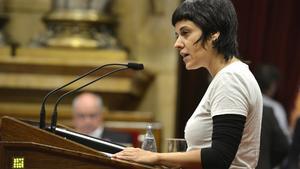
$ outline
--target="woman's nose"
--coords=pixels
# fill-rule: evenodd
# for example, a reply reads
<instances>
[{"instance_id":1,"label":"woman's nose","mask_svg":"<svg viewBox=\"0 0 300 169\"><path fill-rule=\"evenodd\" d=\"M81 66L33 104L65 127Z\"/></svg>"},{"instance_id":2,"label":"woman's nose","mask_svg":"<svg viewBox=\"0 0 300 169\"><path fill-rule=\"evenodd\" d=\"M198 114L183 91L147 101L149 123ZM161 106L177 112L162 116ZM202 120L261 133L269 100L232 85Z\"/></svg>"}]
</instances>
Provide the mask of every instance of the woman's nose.
<instances>
[{"instance_id":1,"label":"woman's nose","mask_svg":"<svg viewBox=\"0 0 300 169\"><path fill-rule=\"evenodd\" d=\"M174 44L174 48L178 49L182 49L184 46L183 42L182 42L180 37L178 37L175 42Z\"/></svg>"}]
</instances>

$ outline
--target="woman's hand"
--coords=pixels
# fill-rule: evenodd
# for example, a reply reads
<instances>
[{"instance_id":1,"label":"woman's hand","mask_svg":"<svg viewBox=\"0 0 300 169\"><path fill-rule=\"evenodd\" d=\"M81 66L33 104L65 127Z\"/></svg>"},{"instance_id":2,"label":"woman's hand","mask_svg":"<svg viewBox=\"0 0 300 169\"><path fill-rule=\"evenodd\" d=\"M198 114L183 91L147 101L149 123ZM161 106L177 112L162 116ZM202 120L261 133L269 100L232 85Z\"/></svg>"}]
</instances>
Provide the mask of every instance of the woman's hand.
<instances>
[{"instance_id":1,"label":"woman's hand","mask_svg":"<svg viewBox=\"0 0 300 169\"><path fill-rule=\"evenodd\" d=\"M140 163L149 164L156 164L158 161L158 153L147 151L143 150L139 148L134 148L130 147L132 148L126 148L122 151L113 155L112 157L115 158L125 160L132 161Z\"/></svg>"}]
</instances>

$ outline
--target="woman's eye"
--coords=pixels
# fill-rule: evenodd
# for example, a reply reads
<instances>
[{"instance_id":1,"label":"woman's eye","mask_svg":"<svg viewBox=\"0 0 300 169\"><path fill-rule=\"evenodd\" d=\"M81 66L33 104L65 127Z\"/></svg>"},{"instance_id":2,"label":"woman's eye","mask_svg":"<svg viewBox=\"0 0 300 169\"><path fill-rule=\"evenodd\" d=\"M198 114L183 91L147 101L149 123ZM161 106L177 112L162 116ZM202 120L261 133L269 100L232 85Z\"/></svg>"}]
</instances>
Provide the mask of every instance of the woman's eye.
<instances>
[{"instance_id":1,"label":"woman's eye","mask_svg":"<svg viewBox=\"0 0 300 169\"><path fill-rule=\"evenodd\" d=\"M187 31L183 31L182 30L181 35L184 36L188 35L189 32Z\"/></svg>"}]
</instances>

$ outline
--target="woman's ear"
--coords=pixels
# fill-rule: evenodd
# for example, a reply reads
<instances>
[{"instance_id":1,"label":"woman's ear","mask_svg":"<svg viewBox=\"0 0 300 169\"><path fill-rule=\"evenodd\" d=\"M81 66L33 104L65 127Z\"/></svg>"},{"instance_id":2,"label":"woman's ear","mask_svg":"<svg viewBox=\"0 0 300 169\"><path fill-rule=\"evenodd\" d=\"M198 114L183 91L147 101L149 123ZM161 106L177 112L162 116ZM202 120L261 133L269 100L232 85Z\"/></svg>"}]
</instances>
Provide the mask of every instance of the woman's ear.
<instances>
[{"instance_id":1,"label":"woman's ear","mask_svg":"<svg viewBox=\"0 0 300 169\"><path fill-rule=\"evenodd\" d=\"M209 40L210 40L211 43L213 48L215 48L216 42L217 42L220 35L220 32L214 32L216 33L212 33Z\"/></svg>"},{"instance_id":2,"label":"woman's ear","mask_svg":"<svg viewBox=\"0 0 300 169\"><path fill-rule=\"evenodd\" d=\"M220 34L220 32L216 32L211 34L211 38L212 42L214 42L219 38Z\"/></svg>"}]
</instances>

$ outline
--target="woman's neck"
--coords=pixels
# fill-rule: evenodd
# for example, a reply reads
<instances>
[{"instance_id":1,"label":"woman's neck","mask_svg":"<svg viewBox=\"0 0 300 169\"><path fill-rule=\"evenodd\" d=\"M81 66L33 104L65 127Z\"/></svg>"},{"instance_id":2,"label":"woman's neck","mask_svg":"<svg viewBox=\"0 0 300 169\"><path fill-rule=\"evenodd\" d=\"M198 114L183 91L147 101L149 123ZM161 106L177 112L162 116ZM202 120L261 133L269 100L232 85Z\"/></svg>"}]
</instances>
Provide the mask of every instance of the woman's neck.
<instances>
[{"instance_id":1,"label":"woman's neck","mask_svg":"<svg viewBox=\"0 0 300 169\"><path fill-rule=\"evenodd\" d=\"M232 58L226 61L224 58L224 55L220 54L215 54L217 55L213 56L207 68L212 77L216 77L214 76L222 69L228 65L238 60L236 57L232 57Z\"/></svg>"}]
</instances>

